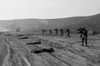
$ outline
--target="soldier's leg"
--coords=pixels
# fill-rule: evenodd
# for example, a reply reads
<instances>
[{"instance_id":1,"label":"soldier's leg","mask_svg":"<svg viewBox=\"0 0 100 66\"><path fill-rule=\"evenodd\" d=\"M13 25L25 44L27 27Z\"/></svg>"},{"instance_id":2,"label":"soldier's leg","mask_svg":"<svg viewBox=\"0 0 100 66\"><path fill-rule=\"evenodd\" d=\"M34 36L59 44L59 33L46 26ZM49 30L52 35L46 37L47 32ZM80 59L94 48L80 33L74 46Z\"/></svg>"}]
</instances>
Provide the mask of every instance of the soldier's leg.
<instances>
[{"instance_id":1,"label":"soldier's leg","mask_svg":"<svg viewBox=\"0 0 100 66\"><path fill-rule=\"evenodd\" d=\"M68 37L70 37L70 34L68 32Z\"/></svg>"},{"instance_id":2,"label":"soldier's leg","mask_svg":"<svg viewBox=\"0 0 100 66\"><path fill-rule=\"evenodd\" d=\"M82 39L82 34L80 34L80 38Z\"/></svg>"},{"instance_id":3,"label":"soldier's leg","mask_svg":"<svg viewBox=\"0 0 100 66\"><path fill-rule=\"evenodd\" d=\"M43 34L45 34L45 31L43 31Z\"/></svg>"},{"instance_id":4,"label":"soldier's leg","mask_svg":"<svg viewBox=\"0 0 100 66\"><path fill-rule=\"evenodd\" d=\"M70 33L69 32L69 37L71 37Z\"/></svg>"},{"instance_id":5,"label":"soldier's leg","mask_svg":"<svg viewBox=\"0 0 100 66\"><path fill-rule=\"evenodd\" d=\"M62 36L64 36L64 33L62 33Z\"/></svg>"},{"instance_id":6,"label":"soldier's leg","mask_svg":"<svg viewBox=\"0 0 100 66\"><path fill-rule=\"evenodd\" d=\"M58 35L58 32L56 32L56 35Z\"/></svg>"},{"instance_id":7,"label":"soldier's leg","mask_svg":"<svg viewBox=\"0 0 100 66\"><path fill-rule=\"evenodd\" d=\"M57 32L54 34L57 35Z\"/></svg>"},{"instance_id":8,"label":"soldier's leg","mask_svg":"<svg viewBox=\"0 0 100 66\"><path fill-rule=\"evenodd\" d=\"M52 36L52 31L51 34Z\"/></svg>"},{"instance_id":9,"label":"soldier's leg","mask_svg":"<svg viewBox=\"0 0 100 66\"><path fill-rule=\"evenodd\" d=\"M43 34L44 34L43 30L42 33Z\"/></svg>"},{"instance_id":10,"label":"soldier's leg","mask_svg":"<svg viewBox=\"0 0 100 66\"><path fill-rule=\"evenodd\" d=\"M84 37L82 37L82 46L84 46Z\"/></svg>"},{"instance_id":11,"label":"soldier's leg","mask_svg":"<svg viewBox=\"0 0 100 66\"><path fill-rule=\"evenodd\" d=\"M68 36L69 38L69 34L68 32Z\"/></svg>"},{"instance_id":12,"label":"soldier's leg","mask_svg":"<svg viewBox=\"0 0 100 66\"><path fill-rule=\"evenodd\" d=\"M51 32L48 34L51 35Z\"/></svg>"},{"instance_id":13,"label":"soldier's leg","mask_svg":"<svg viewBox=\"0 0 100 66\"><path fill-rule=\"evenodd\" d=\"M44 30L43 33L44 34L45 34Z\"/></svg>"},{"instance_id":14,"label":"soldier's leg","mask_svg":"<svg viewBox=\"0 0 100 66\"><path fill-rule=\"evenodd\" d=\"M61 36L63 36L63 33L61 33Z\"/></svg>"},{"instance_id":15,"label":"soldier's leg","mask_svg":"<svg viewBox=\"0 0 100 66\"><path fill-rule=\"evenodd\" d=\"M86 46L88 46L87 43L87 38L86 36L85 41Z\"/></svg>"},{"instance_id":16,"label":"soldier's leg","mask_svg":"<svg viewBox=\"0 0 100 66\"><path fill-rule=\"evenodd\" d=\"M69 37L68 33L67 32L67 37Z\"/></svg>"},{"instance_id":17,"label":"soldier's leg","mask_svg":"<svg viewBox=\"0 0 100 66\"><path fill-rule=\"evenodd\" d=\"M50 34L51 36L51 32L50 30Z\"/></svg>"}]
</instances>

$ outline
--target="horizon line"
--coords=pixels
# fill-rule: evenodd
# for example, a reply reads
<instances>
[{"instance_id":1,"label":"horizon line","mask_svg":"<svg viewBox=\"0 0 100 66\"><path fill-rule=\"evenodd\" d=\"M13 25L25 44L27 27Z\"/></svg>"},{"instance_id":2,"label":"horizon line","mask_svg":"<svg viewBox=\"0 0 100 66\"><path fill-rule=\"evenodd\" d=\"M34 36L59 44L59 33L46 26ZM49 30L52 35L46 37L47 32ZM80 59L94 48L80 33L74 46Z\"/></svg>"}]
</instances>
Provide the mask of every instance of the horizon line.
<instances>
[{"instance_id":1,"label":"horizon line","mask_svg":"<svg viewBox=\"0 0 100 66\"><path fill-rule=\"evenodd\" d=\"M84 16L80 15L81 16L76 16L64 17L52 18L31 18L33 17L29 18L30 17L26 18L17 18L11 19L7 19L3 20L5 19L1 20L0 21L6 21L10 20L8 21L12 20L16 20L29 19L34 19L43 20L56 19L62 19L67 18L80 17L87 17L92 16L99 15L100 13L98 13L96 14Z\"/></svg>"}]
</instances>

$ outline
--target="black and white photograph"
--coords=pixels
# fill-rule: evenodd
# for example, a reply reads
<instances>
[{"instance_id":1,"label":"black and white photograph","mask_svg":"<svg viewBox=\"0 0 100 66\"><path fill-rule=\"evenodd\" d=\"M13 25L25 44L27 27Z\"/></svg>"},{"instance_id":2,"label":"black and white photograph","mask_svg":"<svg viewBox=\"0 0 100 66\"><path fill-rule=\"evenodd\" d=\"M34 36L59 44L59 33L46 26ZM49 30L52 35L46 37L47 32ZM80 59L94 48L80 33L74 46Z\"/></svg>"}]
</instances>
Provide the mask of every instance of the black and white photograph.
<instances>
[{"instance_id":1,"label":"black and white photograph","mask_svg":"<svg viewBox=\"0 0 100 66\"><path fill-rule=\"evenodd\" d=\"M100 0L0 0L0 66L100 66Z\"/></svg>"}]
</instances>

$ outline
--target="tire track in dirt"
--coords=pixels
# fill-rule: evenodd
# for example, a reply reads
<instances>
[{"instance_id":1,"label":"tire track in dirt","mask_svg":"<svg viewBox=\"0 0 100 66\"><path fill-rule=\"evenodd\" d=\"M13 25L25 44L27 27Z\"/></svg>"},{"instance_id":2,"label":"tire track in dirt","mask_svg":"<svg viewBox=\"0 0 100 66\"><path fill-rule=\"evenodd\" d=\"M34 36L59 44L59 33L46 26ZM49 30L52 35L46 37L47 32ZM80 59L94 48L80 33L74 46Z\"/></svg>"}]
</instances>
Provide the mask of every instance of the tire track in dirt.
<instances>
[{"instance_id":1,"label":"tire track in dirt","mask_svg":"<svg viewBox=\"0 0 100 66\"><path fill-rule=\"evenodd\" d=\"M45 66L51 66L47 63L48 62L42 59L42 57L40 57L33 54L33 56L36 56L37 58L35 58L35 61L37 61L37 62L34 62L34 64L33 65L29 62L28 58L25 56L26 54L23 54L24 53L17 49L16 47L19 47L14 44L17 43L18 46L18 43L11 40L7 39L7 41L9 41L10 46L13 48L13 51L15 49L18 50L19 52L18 52L21 56L23 59L27 63L27 66L33 66L36 65L36 66L39 65L39 66L44 66L45 65ZM41 63L42 65L40 65L37 63L38 62ZM41 62L39 60L41 60ZM28 48L27 49L29 50ZM15 47L16 46L16 47ZM13 47L14 47L14 48ZM16 52L17 53L17 52ZM37 60L36 60L37 59ZM44 63L43 63L44 62ZM43 64L42 63L43 63ZM46 64L46 65L45 64Z\"/></svg>"},{"instance_id":2,"label":"tire track in dirt","mask_svg":"<svg viewBox=\"0 0 100 66\"><path fill-rule=\"evenodd\" d=\"M13 66L14 63L15 65L16 66L17 64L16 65L17 61L20 66L23 66L23 62L24 64L24 66L32 66L31 65L27 60L22 54L18 48L17 49L16 45L14 45L10 40L9 42L9 38L6 38L5 41L8 47L9 47L8 51L9 49L9 54L6 56L5 61L7 63L2 66L9 66L7 65L12 66Z\"/></svg>"},{"instance_id":3,"label":"tire track in dirt","mask_svg":"<svg viewBox=\"0 0 100 66\"><path fill-rule=\"evenodd\" d=\"M67 44L69 45L65 48L69 49L67 50L75 54L85 58L90 60L91 61L90 57L87 55L83 53L80 53L80 51L76 50L71 46L76 43L71 42L73 43ZM62 60L60 59L56 56L54 55L56 54L52 55L53 56L59 60ZM85 64L88 66L92 66L92 64L88 63ZM48 40L48 42L50 42L49 39L43 39L44 40ZM54 47L58 49L58 48L53 45L52 47ZM40 39L42 39L42 37L41 38L37 37ZM58 42L56 44L60 44ZM68 63L70 66L72 65ZM51 38L53 38L52 36ZM54 44L56 43L52 43ZM51 41L52 41L52 40L51 39ZM54 40L53 39L53 41L54 41Z\"/></svg>"},{"instance_id":4,"label":"tire track in dirt","mask_svg":"<svg viewBox=\"0 0 100 66\"><path fill-rule=\"evenodd\" d=\"M52 54L50 55L59 60L60 60L60 61L65 63L70 66L74 66L70 63L69 63L62 59L56 56L54 55L56 54ZM68 44L68 46L70 49L73 43L72 44ZM54 47L58 49L58 48L53 45L51 46ZM56 43L52 43L54 44L58 44L58 42ZM60 55L65 56L63 54ZM49 39L48 42L50 42ZM82 66L81 63L79 66L81 65ZM85 66L84 64L83 66ZM42 40L43 40L43 39L42 38ZM67 60L67 59L66 58L66 60ZM77 64L78 64L78 63L77 62Z\"/></svg>"},{"instance_id":5,"label":"tire track in dirt","mask_svg":"<svg viewBox=\"0 0 100 66\"><path fill-rule=\"evenodd\" d=\"M2 37L0 37L0 66L3 66L4 62L5 59L8 53L7 47L8 48L6 44L3 42L4 38Z\"/></svg>"},{"instance_id":6,"label":"tire track in dirt","mask_svg":"<svg viewBox=\"0 0 100 66\"><path fill-rule=\"evenodd\" d=\"M54 48L55 50L55 52L51 54L49 53L43 53L37 54L31 53L33 54L29 53L31 55L27 55L29 54L25 51L25 49L29 51L30 51L32 50L27 47L22 45L24 45L23 43L25 42L20 42L17 38L17 40L12 37L13 38L9 38L5 40L8 41L5 43L10 44L8 46L14 50L18 56L19 57L26 63L26 66L52 66L50 65L55 66L94 66L93 64L89 62L90 61L92 60L93 59L90 59L91 57L83 52L82 52L80 48L77 49L77 48L73 46L74 44L74 42L66 41L66 44L69 44L66 46L61 48L58 46L62 46L62 44L59 44L59 40L61 39L58 40L53 37L47 38L49 37L42 38L44 37L38 37L34 36L38 39L36 40L41 39L43 43L46 43L42 45L44 45L48 44ZM69 55L71 54L68 53L72 53L73 55L73 57ZM90 60L89 61L86 61L84 59L86 59ZM51 41L51 38L54 38L55 40L52 39ZM77 58L78 59L75 59L75 55ZM82 60L81 59L81 58L85 58L83 59ZM52 42L55 41L57 42ZM65 48L67 49L62 49ZM79 56L80 58L77 57ZM63 40L62 38L61 40ZM50 45L51 43L52 45ZM7 56L9 56L8 54ZM25 54L26 53L28 54ZM58 64L60 65L57 65Z\"/></svg>"}]
</instances>

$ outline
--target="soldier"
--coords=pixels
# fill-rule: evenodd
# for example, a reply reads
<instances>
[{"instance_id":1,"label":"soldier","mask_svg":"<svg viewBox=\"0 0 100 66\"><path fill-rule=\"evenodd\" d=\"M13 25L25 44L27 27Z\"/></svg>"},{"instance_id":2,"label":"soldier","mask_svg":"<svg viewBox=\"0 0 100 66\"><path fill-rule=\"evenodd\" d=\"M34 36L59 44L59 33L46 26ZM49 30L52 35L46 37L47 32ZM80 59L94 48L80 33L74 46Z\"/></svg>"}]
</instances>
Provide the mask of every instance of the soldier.
<instances>
[{"instance_id":1,"label":"soldier","mask_svg":"<svg viewBox=\"0 0 100 66\"><path fill-rule=\"evenodd\" d=\"M61 34L59 35L62 36L63 36L64 31L62 30L64 29L60 29Z\"/></svg>"},{"instance_id":2,"label":"soldier","mask_svg":"<svg viewBox=\"0 0 100 66\"><path fill-rule=\"evenodd\" d=\"M50 35L52 35L52 30L50 28L49 33L50 31Z\"/></svg>"},{"instance_id":3,"label":"soldier","mask_svg":"<svg viewBox=\"0 0 100 66\"><path fill-rule=\"evenodd\" d=\"M58 29L56 29L58 28L54 29L55 33L55 35L58 35Z\"/></svg>"},{"instance_id":4,"label":"soldier","mask_svg":"<svg viewBox=\"0 0 100 66\"><path fill-rule=\"evenodd\" d=\"M45 34L45 30L43 28L42 30L42 34Z\"/></svg>"},{"instance_id":5,"label":"soldier","mask_svg":"<svg viewBox=\"0 0 100 66\"><path fill-rule=\"evenodd\" d=\"M67 37L70 37L70 29L68 29L66 30L67 34Z\"/></svg>"},{"instance_id":6,"label":"soldier","mask_svg":"<svg viewBox=\"0 0 100 66\"><path fill-rule=\"evenodd\" d=\"M86 46L88 46L87 43L88 32L84 27L82 28L81 29L81 33L82 45L83 47L86 43Z\"/></svg>"}]
</instances>

